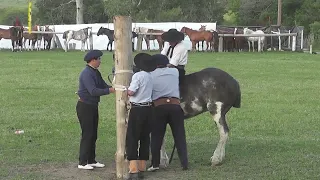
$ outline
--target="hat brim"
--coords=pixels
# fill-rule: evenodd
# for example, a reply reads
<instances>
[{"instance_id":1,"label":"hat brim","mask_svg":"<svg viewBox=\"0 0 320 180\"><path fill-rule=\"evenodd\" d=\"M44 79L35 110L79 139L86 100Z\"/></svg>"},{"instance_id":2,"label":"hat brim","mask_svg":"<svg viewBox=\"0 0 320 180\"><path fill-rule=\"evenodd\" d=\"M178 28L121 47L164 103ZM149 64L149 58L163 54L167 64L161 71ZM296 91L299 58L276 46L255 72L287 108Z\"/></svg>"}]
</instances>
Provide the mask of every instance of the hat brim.
<instances>
[{"instance_id":1,"label":"hat brim","mask_svg":"<svg viewBox=\"0 0 320 180\"><path fill-rule=\"evenodd\" d=\"M140 53L136 55L134 59L134 64L135 62L136 67L142 70L147 72L151 72L155 70L156 68L156 62L154 61L152 61L151 55L144 53Z\"/></svg>"},{"instance_id":2,"label":"hat brim","mask_svg":"<svg viewBox=\"0 0 320 180\"><path fill-rule=\"evenodd\" d=\"M184 40L184 35L183 33L178 31L176 31L168 32L170 31L163 33L162 36L161 36L164 41L171 42L178 42Z\"/></svg>"}]
</instances>

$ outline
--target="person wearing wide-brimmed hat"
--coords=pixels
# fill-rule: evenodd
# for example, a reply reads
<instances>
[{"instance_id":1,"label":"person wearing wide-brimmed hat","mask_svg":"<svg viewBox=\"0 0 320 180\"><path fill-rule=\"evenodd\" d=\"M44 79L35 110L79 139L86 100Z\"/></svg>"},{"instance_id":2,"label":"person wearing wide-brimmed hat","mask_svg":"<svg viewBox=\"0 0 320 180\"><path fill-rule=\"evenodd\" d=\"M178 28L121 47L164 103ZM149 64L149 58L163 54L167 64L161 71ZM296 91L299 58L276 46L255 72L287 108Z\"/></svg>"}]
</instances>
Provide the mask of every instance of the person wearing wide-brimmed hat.
<instances>
[{"instance_id":1,"label":"person wearing wide-brimmed hat","mask_svg":"<svg viewBox=\"0 0 320 180\"><path fill-rule=\"evenodd\" d=\"M146 161L149 160L149 154L150 138L152 114L152 93L153 87L152 78L150 72L156 69L156 62L151 60L151 55L144 53L138 53L134 58L134 62L136 66L140 71L134 74L127 92L128 94L131 107L128 120L128 124L126 138L126 150L127 158L129 161L129 180L137 180L143 178L143 172L146 171Z\"/></svg>"},{"instance_id":2,"label":"person wearing wide-brimmed hat","mask_svg":"<svg viewBox=\"0 0 320 180\"><path fill-rule=\"evenodd\" d=\"M79 88L77 92L79 98L76 107L77 116L82 130L80 146L79 161L78 168L81 169L91 170L95 167L104 167L105 165L96 161L96 153L95 155L96 146L98 123L99 116L98 111L98 105L100 101L100 96L107 95L116 91L104 81L98 69L101 63L101 56L104 54L99 50L92 50L85 55L84 60L87 64L80 74L79 81Z\"/></svg>"},{"instance_id":3,"label":"person wearing wide-brimmed hat","mask_svg":"<svg viewBox=\"0 0 320 180\"><path fill-rule=\"evenodd\" d=\"M168 67L176 67L179 71L179 82L183 81L183 78L185 74L185 67L188 61L188 49L184 46L182 42L184 39L184 33L180 32L175 29L170 29L170 30L162 34L162 36L161 36L163 40L168 42L169 44L170 45L166 44L161 52L161 54L165 55L168 57L169 61Z\"/></svg>"},{"instance_id":4,"label":"person wearing wide-brimmed hat","mask_svg":"<svg viewBox=\"0 0 320 180\"><path fill-rule=\"evenodd\" d=\"M151 139L151 143L152 161L151 165L148 169L148 171L154 171L159 169L160 161L160 151L165 133L167 124L169 124L172 132L177 149L181 165L184 171L188 169L188 160L187 153L186 138L184 124L184 114L182 109L180 105L180 94L178 82L179 82L179 71L175 68L170 68L166 66L169 62L168 58L164 55L160 54L152 55L152 60L156 62L158 68L151 73L153 81L153 89L152 98L154 106L154 119L152 124Z\"/></svg>"}]
</instances>

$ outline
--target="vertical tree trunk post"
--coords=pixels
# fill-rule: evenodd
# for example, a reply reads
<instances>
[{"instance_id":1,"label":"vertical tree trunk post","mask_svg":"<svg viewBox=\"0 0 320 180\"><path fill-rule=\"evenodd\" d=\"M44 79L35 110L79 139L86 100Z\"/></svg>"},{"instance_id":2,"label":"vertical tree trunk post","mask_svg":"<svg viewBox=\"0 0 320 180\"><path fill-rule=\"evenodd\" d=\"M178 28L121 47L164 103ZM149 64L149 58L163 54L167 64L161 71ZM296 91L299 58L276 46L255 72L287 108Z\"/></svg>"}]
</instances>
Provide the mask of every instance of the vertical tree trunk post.
<instances>
[{"instance_id":1,"label":"vertical tree trunk post","mask_svg":"<svg viewBox=\"0 0 320 180\"><path fill-rule=\"evenodd\" d=\"M223 52L223 38L221 35L219 38L219 43L218 52Z\"/></svg>"},{"instance_id":2,"label":"vertical tree trunk post","mask_svg":"<svg viewBox=\"0 0 320 180\"><path fill-rule=\"evenodd\" d=\"M77 10L76 21L77 24L82 24L84 23L83 16L83 11L84 13L83 8L83 0L76 0L76 6Z\"/></svg>"},{"instance_id":3,"label":"vertical tree trunk post","mask_svg":"<svg viewBox=\"0 0 320 180\"><path fill-rule=\"evenodd\" d=\"M142 50L142 44L144 35L140 34L138 34L137 43L137 52L141 52Z\"/></svg>"},{"instance_id":4,"label":"vertical tree trunk post","mask_svg":"<svg viewBox=\"0 0 320 180\"><path fill-rule=\"evenodd\" d=\"M132 37L132 21L130 17L126 16L116 16L113 18L114 24L114 28L115 50L115 67L116 75L115 82L116 86L124 86L128 87L131 80L133 63L132 56L132 45L131 41ZM126 91L120 91L116 90L116 124L117 130L117 148L115 160L116 160L116 170L117 178L121 179L128 177L128 163L125 157L125 146L126 132L127 128L126 123L127 114L126 103L128 99Z\"/></svg>"},{"instance_id":5,"label":"vertical tree trunk post","mask_svg":"<svg viewBox=\"0 0 320 180\"><path fill-rule=\"evenodd\" d=\"M293 35L292 47L292 51L296 51L296 38L298 37L294 36Z\"/></svg>"}]
</instances>

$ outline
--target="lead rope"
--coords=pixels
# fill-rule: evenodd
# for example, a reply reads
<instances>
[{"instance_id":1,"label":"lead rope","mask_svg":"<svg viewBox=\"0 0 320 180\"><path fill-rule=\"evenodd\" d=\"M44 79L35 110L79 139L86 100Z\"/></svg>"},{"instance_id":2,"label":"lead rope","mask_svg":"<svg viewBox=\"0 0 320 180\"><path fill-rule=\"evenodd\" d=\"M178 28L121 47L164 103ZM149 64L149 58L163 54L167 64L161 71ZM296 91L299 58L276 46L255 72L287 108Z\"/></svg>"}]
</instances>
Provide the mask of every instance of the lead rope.
<instances>
[{"instance_id":1,"label":"lead rope","mask_svg":"<svg viewBox=\"0 0 320 180\"><path fill-rule=\"evenodd\" d=\"M121 85L117 84L115 84L116 75L119 74L125 73L129 73L133 74L134 72L131 70L117 70L119 71L115 71L115 73L111 74L108 75L108 79L109 81L112 85L112 87L114 87L116 91L126 91L128 90L128 86ZM127 117L126 115L125 121L126 127L128 123L128 119L131 108L131 105L129 101L127 101L122 103L126 104L125 105L125 107L127 111ZM113 79L111 82L110 78L110 75L113 75Z\"/></svg>"}]
</instances>

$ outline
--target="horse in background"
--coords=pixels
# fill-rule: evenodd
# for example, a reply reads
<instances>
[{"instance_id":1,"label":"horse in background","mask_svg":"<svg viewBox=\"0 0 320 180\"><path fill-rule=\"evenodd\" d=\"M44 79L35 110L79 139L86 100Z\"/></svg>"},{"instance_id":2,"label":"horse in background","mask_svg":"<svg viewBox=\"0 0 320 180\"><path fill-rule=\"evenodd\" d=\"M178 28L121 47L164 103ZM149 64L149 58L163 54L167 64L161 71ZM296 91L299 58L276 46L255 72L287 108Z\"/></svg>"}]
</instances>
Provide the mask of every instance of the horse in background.
<instances>
[{"instance_id":1,"label":"horse in background","mask_svg":"<svg viewBox=\"0 0 320 180\"><path fill-rule=\"evenodd\" d=\"M213 51L213 48L215 52L218 52L219 43L219 39L218 32L212 29L211 30L207 30L207 25L201 25L200 29L198 30L201 31L208 31L213 33L213 44L211 48ZM202 41L202 50L203 48L203 42L205 41ZM199 41L198 43L198 51L199 49Z\"/></svg>"},{"instance_id":2,"label":"horse in background","mask_svg":"<svg viewBox=\"0 0 320 180\"><path fill-rule=\"evenodd\" d=\"M137 33L144 34L143 37L143 38L145 41L147 48L147 50L150 50L150 40L153 40L154 45L155 47L155 43L154 40L156 40L157 40L159 47L160 52L162 50L164 46L164 42L162 38L161 39L161 34L165 32L162 30L153 29L149 29L144 27L137 27L133 28L133 30L136 34ZM147 33L162 33L159 35L145 35Z\"/></svg>"},{"instance_id":3,"label":"horse in background","mask_svg":"<svg viewBox=\"0 0 320 180\"><path fill-rule=\"evenodd\" d=\"M234 49L238 52L244 51L243 50L245 46L246 38L244 37L234 37ZM243 29L235 28L234 33L235 34L243 34Z\"/></svg>"},{"instance_id":4,"label":"horse in background","mask_svg":"<svg viewBox=\"0 0 320 180\"><path fill-rule=\"evenodd\" d=\"M51 48L51 42L54 34L43 34L44 45L44 49L46 50L50 50ZM54 32L54 30L49 28L49 25L46 25L45 28L45 32Z\"/></svg>"},{"instance_id":5,"label":"horse in background","mask_svg":"<svg viewBox=\"0 0 320 180\"><path fill-rule=\"evenodd\" d=\"M91 33L92 29L92 27L86 27L88 28L84 28L77 31L71 30L65 31L63 34L63 39L65 39L65 52L67 52L69 43L69 41L73 39L76 40L81 41L82 45L81 46L81 51L85 51L85 45L87 41L87 48L88 49L89 49L87 40L88 40L89 37Z\"/></svg>"},{"instance_id":6,"label":"horse in background","mask_svg":"<svg viewBox=\"0 0 320 180\"><path fill-rule=\"evenodd\" d=\"M206 25L201 25L201 28L200 26L199 31L206 31ZM200 50L199 45L200 47L200 40L197 44L198 50L199 52ZM204 51L203 45L204 47L204 41L201 41L202 43L202 51Z\"/></svg>"},{"instance_id":7,"label":"horse in background","mask_svg":"<svg viewBox=\"0 0 320 180\"><path fill-rule=\"evenodd\" d=\"M97 36L104 35L106 35L108 37L109 41L107 45L107 50L109 50L111 53L112 49L112 45L114 41L114 30L111 30L107 28L101 27L100 27L97 33ZM132 32L132 40L137 37L138 37L138 34L134 32ZM134 41L132 41L132 51L134 51ZM108 48L110 44L111 47L110 50Z\"/></svg>"},{"instance_id":8,"label":"horse in background","mask_svg":"<svg viewBox=\"0 0 320 180\"><path fill-rule=\"evenodd\" d=\"M112 47L114 40L114 30L111 30L107 28L100 27L100 28L97 33L97 36L104 35L106 35L108 37L109 41L107 45L107 51L109 51L111 52L112 51ZM109 44L110 45L110 51L109 49Z\"/></svg>"},{"instance_id":9,"label":"horse in background","mask_svg":"<svg viewBox=\"0 0 320 180\"><path fill-rule=\"evenodd\" d=\"M246 28L244 28L243 33L244 34L255 34L253 35L262 34L266 34L261 30L253 31L253 30ZM249 53L250 51L250 41L252 44L252 49L254 53L254 43L255 41L259 42L259 37L246 37L247 39L248 44L249 48ZM262 36L260 38L261 42L260 40L261 49L263 52L264 46L265 38L266 37Z\"/></svg>"},{"instance_id":10,"label":"horse in background","mask_svg":"<svg viewBox=\"0 0 320 180\"><path fill-rule=\"evenodd\" d=\"M22 51L22 46L23 32L23 28L22 28L19 26L16 27L11 27L8 29L4 29L0 28L0 40L3 39L10 39L12 43L12 51L14 52L18 45L20 47L20 51Z\"/></svg>"},{"instance_id":11,"label":"horse in background","mask_svg":"<svg viewBox=\"0 0 320 180\"><path fill-rule=\"evenodd\" d=\"M31 50L32 52L35 47L35 43L37 42L38 38L38 34L32 33L29 34L28 32L24 32L23 35L24 40L23 41L23 45L24 49L25 49L29 51L30 49L30 42L31 44ZM34 25L31 30L33 31L37 31L37 29ZM28 39L28 48L26 48L26 42ZM24 28L24 31L28 31L28 28Z\"/></svg>"},{"instance_id":12,"label":"horse in background","mask_svg":"<svg viewBox=\"0 0 320 180\"><path fill-rule=\"evenodd\" d=\"M212 33L209 31L201 31L193 30L189 28L185 27L184 27L179 31L181 32L188 35L190 40L192 43L192 51L195 51L196 49L196 43L200 41L206 41L207 48L206 49L206 50L211 49L211 48L213 45L213 33Z\"/></svg>"}]
</instances>

